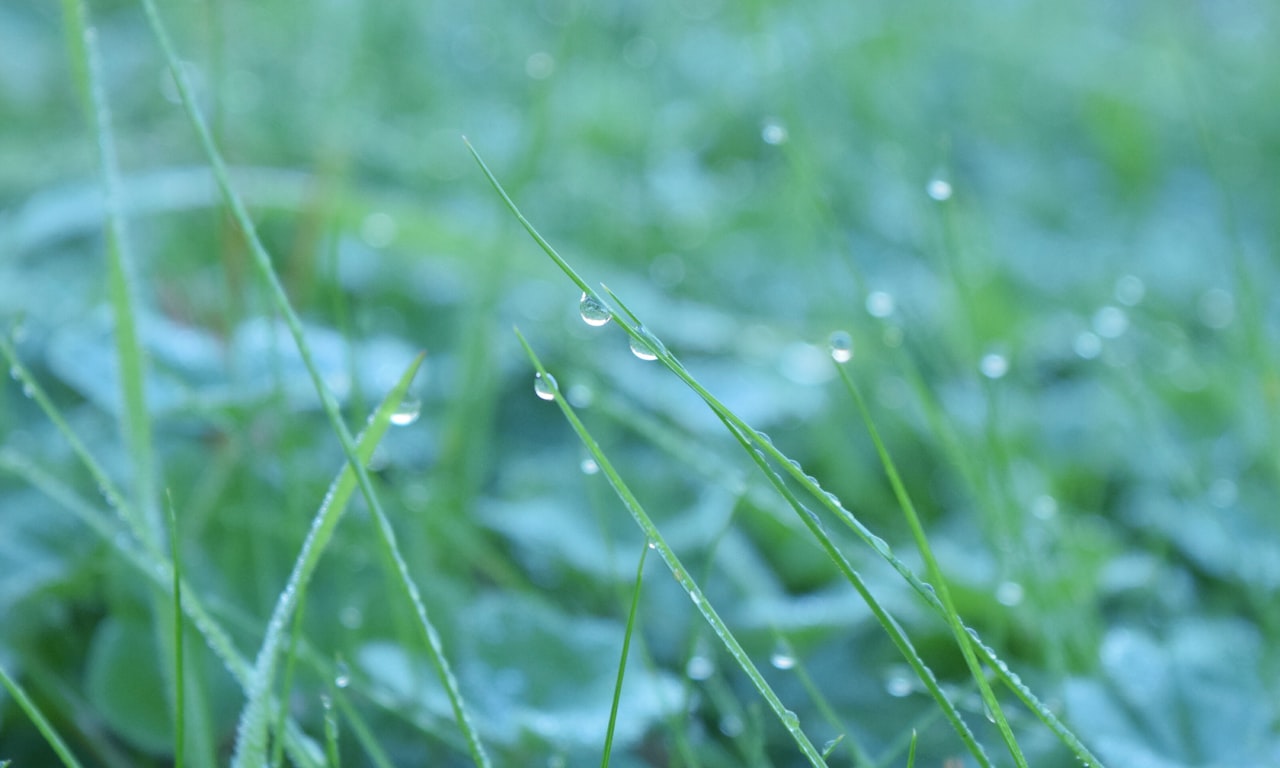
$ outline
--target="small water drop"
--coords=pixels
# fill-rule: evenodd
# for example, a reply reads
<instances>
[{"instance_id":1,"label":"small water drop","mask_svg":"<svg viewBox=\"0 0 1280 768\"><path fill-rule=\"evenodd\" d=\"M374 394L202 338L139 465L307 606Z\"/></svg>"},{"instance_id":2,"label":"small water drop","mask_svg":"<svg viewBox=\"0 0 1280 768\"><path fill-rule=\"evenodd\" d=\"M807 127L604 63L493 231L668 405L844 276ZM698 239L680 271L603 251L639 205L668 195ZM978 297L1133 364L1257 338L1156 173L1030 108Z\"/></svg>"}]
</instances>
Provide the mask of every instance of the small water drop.
<instances>
[{"instance_id":1,"label":"small water drop","mask_svg":"<svg viewBox=\"0 0 1280 768\"><path fill-rule=\"evenodd\" d=\"M587 408L595 401L595 394L591 387L580 383L569 385L566 395L569 404L576 408Z\"/></svg>"},{"instance_id":2,"label":"small water drop","mask_svg":"<svg viewBox=\"0 0 1280 768\"><path fill-rule=\"evenodd\" d=\"M1115 286L1114 295L1119 302L1128 306L1133 306L1139 303L1144 298L1146 289L1144 282L1135 275L1125 275L1118 279Z\"/></svg>"},{"instance_id":3,"label":"small water drop","mask_svg":"<svg viewBox=\"0 0 1280 768\"><path fill-rule=\"evenodd\" d=\"M886 318L892 315L895 310L896 305L894 297L890 293L883 291L874 291L867 295L865 304L866 310L871 316L878 318Z\"/></svg>"},{"instance_id":4,"label":"small water drop","mask_svg":"<svg viewBox=\"0 0 1280 768\"><path fill-rule=\"evenodd\" d=\"M844 740L844 734L841 735L833 739L831 739L825 742L822 747L822 753L824 758L828 757L831 752Z\"/></svg>"},{"instance_id":5,"label":"small water drop","mask_svg":"<svg viewBox=\"0 0 1280 768\"><path fill-rule=\"evenodd\" d=\"M829 346L831 357L838 363L845 363L851 360L853 355L853 341L850 335L844 331L834 331L829 338Z\"/></svg>"},{"instance_id":6,"label":"small water drop","mask_svg":"<svg viewBox=\"0 0 1280 768\"><path fill-rule=\"evenodd\" d=\"M1129 323L1128 316L1122 309L1112 306L1105 306L1098 310L1093 317L1092 324L1094 332L1100 337L1110 339L1118 338L1127 330Z\"/></svg>"},{"instance_id":7,"label":"small water drop","mask_svg":"<svg viewBox=\"0 0 1280 768\"><path fill-rule=\"evenodd\" d=\"M873 535L871 538L871 542L874 548L882 555L886 557L892 557L892 548L884 539Z\"/></svg>"},{"instance_id":8,"label":"small water drop","mask_svg":"<svg viewBox=\"0 0 1280 768\"><path fill-rule=\"evenodd\" d=\"M656 339L646 331L642 325L639 329L644 341L632 339L630 343L630 348L633 355L641 360L648 361L656 360L658 356L656 350L660 347L655 343Z\"/></svg>"},{"instance_id":9,"label":"small water drop","mask_svg":"<svg viewBox=\"0 0 1280 768\"><path fill-rule=\"evenodd\" d=\"M773 119L769 119L763 124L761 132L761 137L764 142L770 145L775 146L783 144L788 140L789 134L785 126Z\"/></svg>"},{"instance_id":10,"label":"small water drop","mask_svg":"<svg viewBox=\"0 0 1280 768\"><path fill-rule=\"evenodd\" d=\"M350 672L347 665L344 661L340 660L335 663L335 673L334 682L335 686L341 689L347 688L351 682Z\"/></svg>"},{"instance_id":11,"label":"small water drop","mask_svg":"<svg viewBox=\"0 0 1280 768\"><path fill-rule=\"evenodd\" d=\"M953 191L951 183L943 178L939 177L935 177L927 182L926 191L929 197L936 201L942 202L948 200L952 197Z\"/></svg>"},{"instance_id":12,"label":"small water drop","mask_svg":"<svg viewBox=\"0 0 1280 768\"><path fill-rule=\"evenodd\" d=\"M20 369L16 363L10 366L9 371L11 378L17 382L20 378Z\"/></svg>"},{"instance_id":13,"label":"small water drop","mask_svg":"<svg viewBox=\"0 0 1280 768\"><path fill-rule=\"evenodd\" d=\"M656 541L650 539L647 544L648 548L651 550L655 550L657 547Z\"/></svg>"},{"instance_id":14,"label":"small water drop","mask_svg":"<svg viewBox=\"0 0 1280 768\"><path fill-rule=\"evenodd\" d=\"M534 390L538 397L544 400L550 401L555 399L556 382L553 376L549 374L544 378L542 373L535 373L535 381Z\"/></svg>"},{"instance_id":15,"label":"small water drop","mask_svg":"<svg viewBox=\"0 0 1280 768\"><path fill-rule=\"evenodd\" d=\"M885 688L887 693L891 696L897 698L903 698L909 696L915 689L915 683L912 677L904 671L894 671L885 679Z\"/></svg>"},{"instance_id":16,"label":"small water drop","mask_svg":"<svg viewBox=\"0 0 1280 768\"><path fill-rule=\"evenodd\" d=\"M719 722L719 728L721 733L728 737L733 738L739 736L745 730L745 725L742 718L731 714L721 718Z\"/></svg>"},{"instance_id":17,"label":"small water drop","mask_svg":"<svg viewBox=\"0 0 1280 768\"><path fill-rule=\"evenodd\" d=\"M776 669L784 671L793 669L796 664L796 658L793 649L785 641L781 641L775 648L770 656L770 663Z\"/></svg>"},{"instance_id":18,"label":"small water drop","mask_svg":"<svg viewBox=\"0 0 1280 768\"><path fill-rule=\"evenodd\" d=\"M1025 595L1024 588L1018 582L1012 581L1004 581L997 586L995 594L997 601L1003 605L1009 607L1013 607L1019 605L1023 600Z\"/></svg>"},{"instance_id":19,"label":"small water drop","mask_svg":"<svg viewBox=\"0 0 1280 768\"><path fill-rule=\"evenodd\" d=\"M581 461L580 468L584 475L596 475L600 470L599 466L595 460L591 458L586 458Z\"/></svg>"},{"instance_id":20,"label":"small water drop","mask_svg":"<svg viewBox=\"0 0 1280 768\"><path fill-rule=\"evenodd\" d=\"M605 325L611 320L612 314L596 297L584 292L581 296L579 304L579 311L582 319L588 326L599 327Z\"/></svg>"},{"instance_id":21,"label":"small water drop","mask_svg":"<svg viewBox=\"0 0 1280 768\"><path fill-rule=\"evenodd\" d=\"M996 380L1002 378L1008 373L1009 367L1009 361L1003 354L992 352L983 356L980 362L979 368L982 374L989 379Z\"/></svg>"},{"instance_id":22,"label":"small water drop","mask_svg":"<svg viewBox=\"0 0 1280 768\"><path fill-rule=\"evenodd\" d=\"M693 655L686 664L686 674L691 680L700 681L709 679L714 673L715 669L714 662L708 657L700 655Z\"/></svg>"},{"instance_id":23,"label":"small water drop","mask_svg":"<svg viewBox=\"0 0 1280 768\"><path fill-rule=\"evenodd\" d=\"M399 405L390 417L390 423L397 426L407 426L412 424L417 421L420 415L422 404L420 399L411 395L406 395L401 401Z\"/></svg>"},{"instance_id":24,"label":"small water drop","mask_svg":"<svg viewBox=\"0 0 1280 768\"><path fill-rule=\"evenodd\" d=\"M1098 335L1089 331L1083 331L1075 339L1073 345L1073 350L1078 357L1088 360L1097 358L1102 353L1102 341Z\"/></svg>"},{"instance_id":25,"label":"small water drop","mask_svg":"<svg viewBox=\"0 0 1280 768\"><path fill-rule=\"evenodd\" d=\"M793 730L799 728L799 717L795 712L789 709L784 709L781 715L782 722L789 730Z\"/></svg>"},{"instance_id":26,"label":"small water drop","mask_svg":"<svg viewBox=\"0 0 1280 768\"><path fill-rule=\"evenodd\" d=\"M22 386L22 391L25 397L30 398L34 397L35 392L33 386L28 382L24 382Z\"/></svg>"}]
</instances>

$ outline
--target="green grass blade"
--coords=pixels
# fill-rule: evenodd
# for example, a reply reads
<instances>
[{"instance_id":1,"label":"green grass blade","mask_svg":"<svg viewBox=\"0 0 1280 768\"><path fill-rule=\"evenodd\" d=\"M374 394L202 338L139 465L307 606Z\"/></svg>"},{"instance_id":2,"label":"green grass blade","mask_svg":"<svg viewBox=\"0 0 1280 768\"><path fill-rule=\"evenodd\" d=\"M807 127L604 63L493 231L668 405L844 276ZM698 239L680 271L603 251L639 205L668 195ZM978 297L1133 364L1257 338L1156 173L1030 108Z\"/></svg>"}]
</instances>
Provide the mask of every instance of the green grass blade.
<instances>
[{"instance_id":1,"label":"green grass blade","mask_svg":"<svg viewBox=\"0 0 1280 768\"><path fill-rule=\"evenodd\" d=\"M322 554L326 549L356 487L356 480L349 462L338 472L312 522L289 577L277 600L252 672L246 703L239 721L236 751L231 764L235 766L261 765L267 763L267 739L271 714L268 704L281 649L288 636L287 627L305 593ZM358 461L367 463L390 426L392 417L408 390L425 356L422 352L410 365L371 418L356 447Z\"/></svg>"},{"instance_id":2,"label":"green grass blade","mask_svg":"<svg viewBox=\"0 0 1280 768\"><path fill-rule=\"evenodd\" d=\"M181 577L182 573L177 522L171 495L166 494L169 529L170 558L173 565L171 583L173 606L174 682L175 680L174 713L175 742L174 747L174 768L183 768L185 760L185 728L186 724L184 648Z\"/></svg>"},{"instance_id":3,"label":"green grass blade","mask_svg":"<svg viewBox=\"0 0 1280 768\"><path fill-rule=\"evenodd\" d=\"M918 733L914 729L912 732L907 762L907 768L914 768L915 762L915 757L918 738Z\"/></svg>"},{"instance_id":4,"label":"green grass blade","mask_svg":"<svg viewBox=\"0 0 1280 768\"><path fill-rule=\"evenodd\" d=\"M275 271L269 255L261 241L245 204L231 184L228 169L214 142L208 126L195 101L190 85L153 0L141 0L146 17L176 84L180 99L212 170L220 191L247 243L260 277L269 290L274 305L283 317L351 468L376 524L380 538L396 565L396 575L413 607L431 659L448 693L458 726L464 732L473 761L479 766L489 766L489 760L463 704L456 680L443 654L442 643L426 612L417 588L397 547L394 532L381 506L365 467L359 460L353 440L341 416L337 401L319 373L301 324ZM237 768L248 768L244 763L236 761Z\"/></svg>"},{"instance_id":5,"label":"green grass blade","mask_svg":"<svg viewBox=\"0 0 1280 768\"><path fill-rule=\"evenodd\" d=\"M40 732L50 746L68 768L81 768L81 765L71 752L57 732L35 703L27 696L24 690L16 681L12 679L2 665L0 665L0 681L8 691L15 701Z\"/></svg>"},{"instance_id":6,"label":"green grass blade","mask_svg":"<svg viewBox=\"0 0 1280 768\"><path fill-rule=\"evenodd\" d=\"M646 537L651 542L676 579L689 595L696 608L708 623L736 663L745 673L812 765L826 766L820 753L801 729L795 713L786 708L706 597L633 494L568 404L555 383L521 333L516 329L516 334L538 373L550 389L558 406Z\"/></svg>"},{"instance_id":7,"label":"green grass blade","mask_svg":"<svg viewBox=\"0 0 1280 768\"><path fill-rule=\"evenodd\" d=\"M339 753L339 727L337 713L333 701L334 691L322 696L322 707L323 711L327 768L339 768L341 764Z\"/></svg>"},{"instance_id":8,"label":"green grass blade","mask_svg":"<svg viewBox=\"0 0 1280 768\"><path fill-rule=\"evenodd\" d=\"M841 379L857 406L920 552L926 564L928 574L943 608L943 613L974 679L980 694L1016 764L1021 768L1027 768L1027 763L997 699L993 693L975 653L972 639L967 632L956 610L944 575L933 553L911 498L881 437L865 400L845 365L836 364Z\"/></svg>"},{"instance_id":9,"label":"green grass blade","mask_svg":"<svg viewBox=\"0 0 1280 768\"><path fill-rule=\"evenodd\" d=\"M643 579L644 567L649 549L647 541L640 554L624 638L610 713L603 753L602 768L608 768L619 705L632 636L634 632Z\"/></svg>"},{"instance_id":10,"label":"green grass blade","mask_svg":"<svg viewBox=\"0 0 1280 768\"><path fill-rule=\"evenodd\" d=\"M658 342L654 351L659 360L701 397L712 410L746 437L804 487L824 507L883 557L922 598L939 613L945 615L945 609L931 586L922 581L909 567L893 554L887 543L868 529L831 494L824 490L816 479L804 472L802 467L779 451L767 436L751 427L734 414L700 384L651 332L637 330L644 324L614 293L605 288L605 292L626 312L632 322L625 322L607 302L600 301L617 319L617 325L634 340L651 347L650 338ZM983 643L972 628L966 627L966 631L975 640L974 649L1000 678L1075 755L1084 765L1104 768L1103 763L1035 696L994 652ZM514 215L530 233L534 240L577 286L584 287L585 282L523 216L474 148L468 142L468 148L484 173Z\"/></svg>"}]
</instances>

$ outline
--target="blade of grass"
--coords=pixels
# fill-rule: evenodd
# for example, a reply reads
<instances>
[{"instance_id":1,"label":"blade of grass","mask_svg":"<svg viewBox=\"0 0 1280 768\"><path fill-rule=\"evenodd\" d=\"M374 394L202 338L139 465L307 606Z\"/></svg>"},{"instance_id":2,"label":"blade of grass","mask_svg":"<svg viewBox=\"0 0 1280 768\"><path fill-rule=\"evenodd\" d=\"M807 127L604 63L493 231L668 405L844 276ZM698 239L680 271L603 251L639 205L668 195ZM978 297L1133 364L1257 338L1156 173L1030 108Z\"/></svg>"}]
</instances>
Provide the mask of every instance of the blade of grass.
<instances>
[{"instance_id":1,"label":"blade of grass","mask_svg":"<svg viewBox=\"0 0 1280 768\"><path fill-rule=\"evenodd\" d=\"M246 702L239 719L237 746L232 765L263 765L268 762L266 750L271 711L267 704L270 698L280 651L289 634L286 630L300 602L304 599L307 588L322 555L329 543L356 487L356 479L348 462L337 474L313 520L285 586L279 595L254 665ZM366 464L390 427L392 417L408 390L426 354L419 353L372 417L356 449L357 460Z\"/></svg>"},{"instance_id":2,"label":"blade of grass","mask_svg":"<svg viewBox=\"0 0 1280 768\"><path fill-rule=\"evenodd\" d=\"M709 407L776 462L828 510L884 558L933 609L945 615L945 609L930 586L919 578L908 566L895 556L887 543L868 529L832 494L828 492L796 462L785 456L765 434L750 427L726 407L698 382L649 330L641 331L643 324L615 294L604 287L605 292L632 318L630 324L619 318L616 324L634 341L652 349L659 360L705 401ZM1001 679L1076 756L1084 765L1104 768L1103 764L1084 745L1030 690L989 647L982 643L975 630L965 627L969 635L974 638L976 650ZM575 284L586 291L586 283L525 218L472 145L464 139L468 149L486 177L513 214L535 241ZM592 293L603 306L616 316L612 306Z\"/></svg>"},{"instance_id":3,"label":"blade of grass","mask_svg":"<svg viewBox=\"0 0 1280 768\"><path fill-rule=\"evenodd\" d=\"M170 559L173 565L171 583L173 610L174 676L175 686L174 700L175 704L174 725L175 730L174 745L174 768L183 768L185 755L185 683L182 596L181 582L182 569L178 543L178 527L171 494L166 493L169 528Z\"/></svg>"},{"instance_id":4,"label":"blade of grass","mask_svg":"<svg viewBox=\"0 0 1280 768\"><path fill-rule=\"evenodd\" d=\"M341 763L338 744L339 732L337 713L333 701L334 692L331 688L329 693L322 696L322 707L323 711L327 768L340 768Z\"/></svg>"},{"instance_id":5,"label":"blade of grass","mask_svg":"<svg viewBox=\"0 0 1280 768\"><path fill-rule=\"evenodd\" d=\"M38 707L27 695L24 690L16 681L12 679L2 665L0 665L0 681L8 691L14 700L36 727L53 750L68 768L81 768L81 765L71 752L55 729Z\"/></svg>"},{"instance_id":6,"label":"blade of grass","mask_svg":"<svg viewBox=\"0 0 1280 768\"><path fill-rule=\"evenodd\" d=\"M675 553L667 544L661 533L578 418L519 330L515 329L516 334L542 380L550 389L554 400L642 531L655 548L674 576L735 661L748 677L813 766L826 766L821 755L801 729L796 714L786 708L705 596Z\"/></svg>"},{"instance_id":7,"label":"blade of grass","mask_svg":"<svg viewBox=\"0 0 1280 768\"><path fill-rule=\"evenodd\" d=\"M643 580L644 567L649 549L647 541L641 551L635 579L632 597L623 643L606 736L602 761L602 768L608 768L621 694L631 641L634 631Z\"/></svg>"},{"instance_id":8,"label":"blade of grass","mask_svg":"<svg viewBox=\"0 0 1280 768\"><path fill-rule=\"evenodd\" d=\"M183 106L209 163L220 191L247 243L260 277L269 290L272 300L284 319L310 377L376 524L380 539L396 564L396 575L406 596L412 604L430 657L445 688L458 725L465 736L472 759L479 767L488 768L490 761L465 708L456 680L444 655L438 633L428 616L418 590L396 545L395 534L382 508L365 467L358 458L355 444L341 416L337 401L320 374L301 324L273 267L270 256L261 241L245 204L231 184L229 172L194 98L189 82L153 0L140 0L150 27L173 77ZM233 761L234 768L248 768L247 762Z\"/></svg>"},{"instance_id":9,"label":"blade of grass","mask_svg":"<svg viewBox=\"0 0 1280 768\"><path fill-rule=\"evenodd\" d=\"M925 563L930 580L943 607L944 616L960 649L981 696L1016 764L1021 768L1029 768L999 703L990 686L972 645L973 641L966 630L957 612L944 575L933 553L911 498L881 437L863 395L844 364L834 363L843 383L856 404L917 545Z\"/></svg>"}]
</instances>

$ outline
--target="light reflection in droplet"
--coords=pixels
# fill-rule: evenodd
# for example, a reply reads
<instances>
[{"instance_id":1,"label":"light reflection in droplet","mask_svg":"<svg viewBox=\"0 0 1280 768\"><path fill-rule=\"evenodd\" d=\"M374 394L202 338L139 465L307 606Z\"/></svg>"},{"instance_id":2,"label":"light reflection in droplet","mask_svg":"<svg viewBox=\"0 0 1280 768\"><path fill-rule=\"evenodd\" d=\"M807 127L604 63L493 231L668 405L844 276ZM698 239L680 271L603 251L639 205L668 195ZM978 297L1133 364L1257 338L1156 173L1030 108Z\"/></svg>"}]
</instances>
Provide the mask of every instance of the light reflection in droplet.
<instances>
[{"instance_id":1,"label":"light reflection in droplet","mask_svg":"<svg viewBox=\"0 0 1280 768\"><path fill-rule=\"evenodd\" d=\"M892 294L884 291L874 291L867 295L865 304L866 310L871 316L879 318L886 318L892 315L895 310L895 300Z\"/></svg>"},{"instance_id":2,"label":"light reflection in droplet","mask_svg":"<svg viewBox=\"0 0 1280 768\"><path fill-rule=\"evenodd\" d=\"M926 191L929 197L936 201L942 202L950 199L953 193L953 189L950 182L940 177L935 177L929 181L926 187Z\"/></svg>"},{"instance_id":3,"label":"light reflection in droplet","mask_svg":"<svg viewBox=\"0 0 1280 768\"><path fill-rule=\"evenodd\" d=\"M1085 331L1078 334L1073 343L1073 349L1076 355L1083 359L1092 359L1096 358L1101 354L1102 348L1102 342L1098 335L1089 331Z\"/></svg>"},{"instance_id":4,"label":"light reflection in droplet","mask_svg":"<svg viewBox=\"0 0 1280 768\"><path fill-rule=\"evenodd\" d=\"M989 379L996 380L1002 378L1008 373L1009 367L1009 360L1003 355L995 352L991 352L983 356L979 364L979 368L982 374Z\"/></svg>"},{"instance_id":5,"label":"light reflection in droplet","mask_svg":"<svg viewBox=\"0 0 1280 768\"><path fill-rule=\"evenodd\" d=\"M778 121L774 119L769 119L764 122L761 131L761 136L763 141L770 145L780 145L786 142L789 137L786 127Z\"/></svg>"},{"instance_id":6,"label":"light reflection in droplet","mask_svg":"<svg viewBox=\"0 0 1280 768\"><path fill-rule=\"evenodd\" d=\"M1092 322L1093 331L1100 337L1106 339L1114 339L1124 334L1129 325L1128 317L1124 310L1113 306L1105 306L1095 312Z\"/></svg>"}]
</instances>

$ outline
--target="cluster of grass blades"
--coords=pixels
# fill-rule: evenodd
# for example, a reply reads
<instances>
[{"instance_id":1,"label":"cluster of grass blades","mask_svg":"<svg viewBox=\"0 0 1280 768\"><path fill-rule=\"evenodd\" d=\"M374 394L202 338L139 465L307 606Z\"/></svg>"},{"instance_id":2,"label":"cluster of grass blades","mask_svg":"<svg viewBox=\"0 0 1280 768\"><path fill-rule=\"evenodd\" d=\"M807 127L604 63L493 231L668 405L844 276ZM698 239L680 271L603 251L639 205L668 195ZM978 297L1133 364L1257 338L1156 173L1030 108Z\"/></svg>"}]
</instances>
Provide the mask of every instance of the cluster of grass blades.
<instances>
[{"instance_id":1,"label":"cluster of grass blades","mask_svg":"<svg viewBox=\"0 0 1280 768\"><path fill-rule=\"evenodd\" d=\"M472 144L464 138L467 148L511 213L546 254L581 291L583 305L598 318L613 318L628 336L639 358L660 361L704 401L794 511L841 573L857 591L945 715L978 764L989 767L993 763L895 619L881 605L822 526L821 519L792 492L775 466L785 472L828 512L855 533L894 568L921 597L948 622L987 709L1014 763L1024 767L1028 764L983 670L984 663L1059 739L1085 765L1102 768L1102 763L959 616L911 501L854 380L842 364L850 358L839 344L832 355L851 397L855 400L927 567L931 583L922 580L832 494L826 490L796 462L777 449L767 435L752 428L703 387L664 344L608 286L600 286L607 300L576 272L524 216ZM559 397L553 379L518 330L517 335L537 370L540 395L551 395L647 538L656 545L663 558L729 652L813 765L824 765L823 758L805 735L793 713L782 704L702 594L631 493L563 397Z\"/></svg>"}]
</instances>

